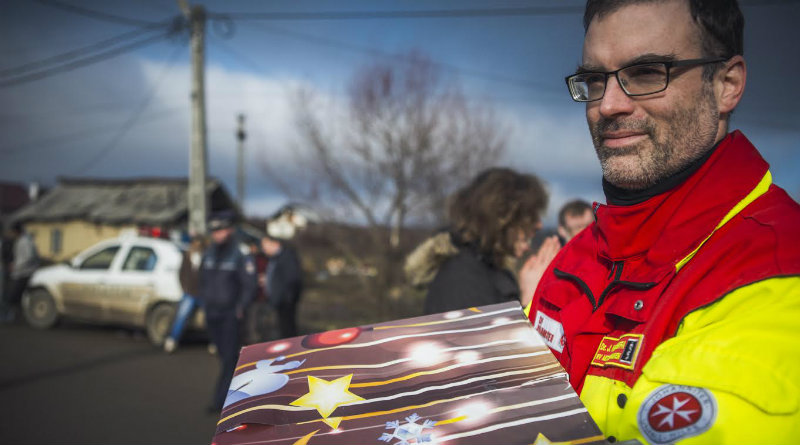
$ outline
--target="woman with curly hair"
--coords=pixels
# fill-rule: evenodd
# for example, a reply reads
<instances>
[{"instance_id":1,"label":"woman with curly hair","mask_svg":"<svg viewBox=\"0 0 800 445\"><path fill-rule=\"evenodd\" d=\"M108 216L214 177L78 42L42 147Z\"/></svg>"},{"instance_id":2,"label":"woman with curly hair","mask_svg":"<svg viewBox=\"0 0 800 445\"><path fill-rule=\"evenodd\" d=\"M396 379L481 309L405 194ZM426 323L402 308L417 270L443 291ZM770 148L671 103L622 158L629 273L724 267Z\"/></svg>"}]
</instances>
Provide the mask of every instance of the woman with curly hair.
<instances>
[{"instance_id":1,"label":"woman with curly hair","mask_svg":"<svg viewBox=\"0 0 800 445\"><path fill-rule=\"evenodd\" d=\"M481 173L468 185L451 196L449 211L449 230L426 241L409 256L405 271L416 285L430 281L424 311L429 314L520 299L529 300L544 270L559 248L556 237L549 238L538 255L523 266L518 277L515 272L517 263L529 247L529 241L541 226L541 217L547 207L548 195L542 183L535 175L518 173L508 168L491 168Z\"/></svg>"}]
</instances>

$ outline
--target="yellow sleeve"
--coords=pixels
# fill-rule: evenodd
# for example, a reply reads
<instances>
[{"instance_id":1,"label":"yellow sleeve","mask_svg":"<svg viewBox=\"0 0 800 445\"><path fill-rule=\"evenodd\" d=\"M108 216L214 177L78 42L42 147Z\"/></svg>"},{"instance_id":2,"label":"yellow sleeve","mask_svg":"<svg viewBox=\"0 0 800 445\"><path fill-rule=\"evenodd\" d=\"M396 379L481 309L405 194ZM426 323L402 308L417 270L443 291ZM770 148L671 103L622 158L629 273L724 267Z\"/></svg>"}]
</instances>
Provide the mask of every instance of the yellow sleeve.
<instances>
[{"instance_id":1,"label":"yellow sleeve","mask_svg":"<svg viewBox=\"0 0 800 445\"><path fill-rule=\"evenodd\" d=\"M595 375L588 378L581 397L605 434L623 440L636 438L643 443L716 444L790 444L800 441L800 288L800 276L769 279L739 288L712 305L693 312L684 319L675 337L658 345L633 388Z\"/></svg>"}]
</instances>

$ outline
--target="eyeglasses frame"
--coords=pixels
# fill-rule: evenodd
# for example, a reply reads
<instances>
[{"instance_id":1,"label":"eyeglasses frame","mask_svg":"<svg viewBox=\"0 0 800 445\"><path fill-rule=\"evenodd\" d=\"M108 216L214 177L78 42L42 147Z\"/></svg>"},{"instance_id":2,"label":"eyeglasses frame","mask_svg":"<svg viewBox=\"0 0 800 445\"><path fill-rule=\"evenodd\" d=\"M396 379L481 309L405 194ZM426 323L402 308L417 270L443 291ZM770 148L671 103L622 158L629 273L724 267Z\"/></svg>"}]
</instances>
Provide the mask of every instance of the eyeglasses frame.
<instances>
[{"instance_id":1,"label":"eyeglasses frame","mask_svg":"<svg viewBox=\"0 0 800 445\"><path fill-rule=\"evenodd\" d=\"M696 59L691 59L668 61L661 61L639 62L631 64L613 71L605 72L595 72L591 71L576 73L565 77L565 81L573 101L584 103L597 101L602 99L605 95L609 78L612 74L615 77L623 92L630 97L644 96L654 94L665 91L669 85L671 69L674 67L682 67L695 66L723 62L730 59L725 58L700 58ZM666 69L666 78L664 87L656 91L645 93L629 93L618 77L619 72L626 69L637 66L651 65L652 64L663 64ZM586 100L577 100L573 94L569 80L575 77L589 74L601 74L605 76L603 95L596 99Z\"/></svg>"}]
</instances>

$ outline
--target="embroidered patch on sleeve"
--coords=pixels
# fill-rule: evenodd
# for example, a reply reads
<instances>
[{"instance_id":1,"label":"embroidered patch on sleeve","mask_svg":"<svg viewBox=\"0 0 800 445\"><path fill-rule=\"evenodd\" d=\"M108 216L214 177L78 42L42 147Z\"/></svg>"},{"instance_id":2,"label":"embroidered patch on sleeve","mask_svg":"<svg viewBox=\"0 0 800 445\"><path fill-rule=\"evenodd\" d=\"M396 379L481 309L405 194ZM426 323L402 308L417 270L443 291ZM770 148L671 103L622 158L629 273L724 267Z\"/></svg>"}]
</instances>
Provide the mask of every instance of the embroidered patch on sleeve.
<instances>
[{"instance_id":1,"label":"embroidered patch on sleeve","mask_svg":"<svg viewBox=\"0 0 800 445\"><path fill-rule=\"evenodd\" d=\"M704 433L710 429L716 419L717 409L716 401L712 393L704 388L666 384L659 387L649 394L639 408L637 420L640 431L650 444L655 445L667 444Z\"/></svg>"},{"instance_id":2,"label":"embroidered patch on sleeve","mask_svg":"<svg viewBox=\"0 0 800 445\"><path fill-rule=\"evenodd\" d=\"M552 349L562 354L566 341L564 335L563 325L559 322L543 313L537 310L534 326L536 330L542 338L545 343Z\"/></svg>"},{"instance_id":3,"label":"embroidered patch on sleeve","mask_svg":"<svg viewBox=\"0 0 800 445\"><path fill-rule=\"evenodd\" d=\"M612 337L604 337L601 341L590 365L601 367L613 366L631 370L634 369L643 338L643 334L626 334L618 338Z\"/></svg>"}]
</instances>

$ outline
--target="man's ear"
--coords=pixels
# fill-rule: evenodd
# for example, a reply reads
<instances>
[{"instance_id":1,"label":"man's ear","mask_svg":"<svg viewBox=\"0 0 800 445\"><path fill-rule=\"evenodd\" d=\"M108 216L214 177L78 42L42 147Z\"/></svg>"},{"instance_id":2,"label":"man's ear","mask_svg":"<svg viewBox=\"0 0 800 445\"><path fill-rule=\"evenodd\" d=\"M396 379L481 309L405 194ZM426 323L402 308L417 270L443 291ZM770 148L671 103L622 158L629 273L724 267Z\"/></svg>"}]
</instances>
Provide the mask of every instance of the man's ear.
<instances>
[{"instance_id":1,"label":"man's ear","mask_svg":"<svg viewBox=\"0 0 800 445\"><path fill-rule=\"evenodd\" d=\"M746 81L746 64L744 58L740 55L736 55L727 61L724 66L715 77L715 88L717 95L718 106L720 114L729 114L738 104L744 92Z\"/></svg>"},{"instance_id":2,"label":"man's ear","mask_svg":"<svg viewBox=\"0 0 800 445\"><path fill-rule=\"evenodd\" d=\"M563 226L559 225L557 228L557 232L563 239L568 240L569 240L569 235L566 230Z\"/></svg>"}]
</instances>

